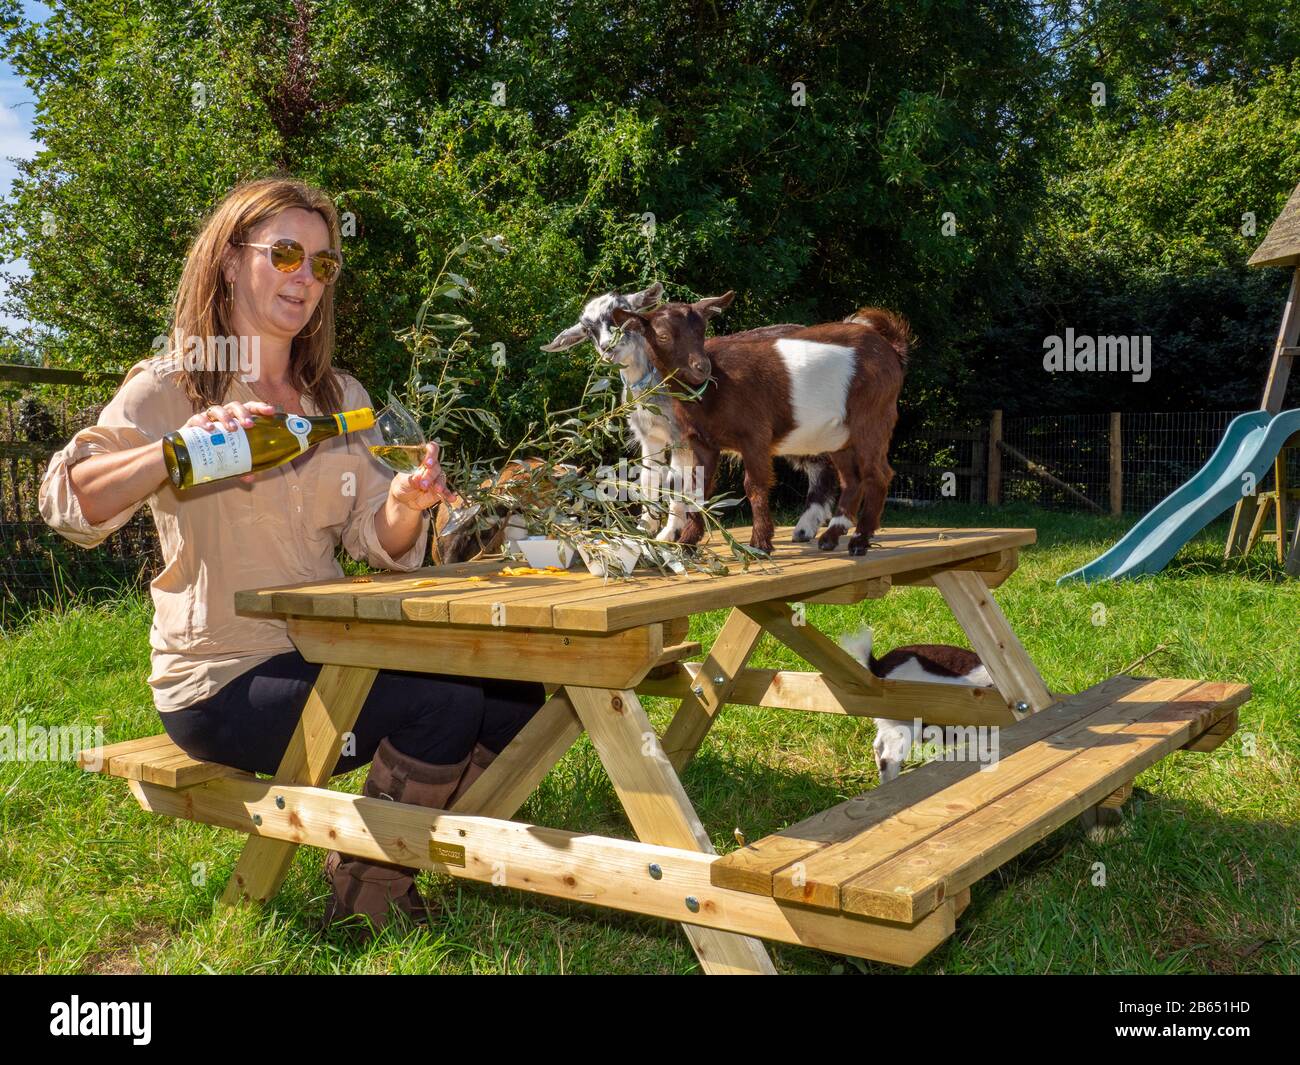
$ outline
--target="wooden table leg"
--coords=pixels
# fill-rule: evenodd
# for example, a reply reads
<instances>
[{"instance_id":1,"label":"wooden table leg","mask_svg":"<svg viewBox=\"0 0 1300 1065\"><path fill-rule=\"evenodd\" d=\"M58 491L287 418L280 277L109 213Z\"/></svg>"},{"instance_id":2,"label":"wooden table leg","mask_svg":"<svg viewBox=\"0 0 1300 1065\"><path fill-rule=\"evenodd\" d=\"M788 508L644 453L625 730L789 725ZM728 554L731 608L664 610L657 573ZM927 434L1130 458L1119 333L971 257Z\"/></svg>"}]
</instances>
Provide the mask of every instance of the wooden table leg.
<instances>
[{"instance_id":1,"label":"wooden table leg","mask_svg":"<svg viewBox=\"0 0 1300 1065\"><path fill-rule=\"evenodd\" d=\"M354 725L378 671L370 668L324 665L310 694L294 734L274 778L274 782L321 786L328 781L341 753L345 735ZM255 836L248 840L221 898L222 905L267 901L280 889L298 845L292 842Z\"/></svg>"},{"instance_id":2,"label":"wooden table leg","mask_svg":"<svg viewBox=\"0 0 1300 1065\"><path fill-rule=\"evenodd\" d=\"M1030 712L1038 712L1054 701L1036 667L1011 628L989 589L976 572L951 570L934 574L933 579L990 675L999 692L1013 707L1020 702L1028 704Z\"/></svg>"},{"instance_id":3,"label":"wooden table leg","mask_svg":"<svg viewBox=\"0 0 1300 1065\"><path fill-rule=\"evenodd\" d=\"M868 668L854 658L834 640L807 622L796 624L796 617L790 605L783 601L766 601L747 605L739 608L780 642L792 650L821 672L824 680L830 686L853 694L874 695L883 694L884 684Z\"/></svg>"},{"instance_id":4,"label":"wooden table leg","mask_svg":"<svg viewBox=\"0 0 1300 1065\"><path fill-rule=\"evenodd\" d=\"M539 784L582 734L583 728L565 689L561 688L552 695L480 776L451 806L456 812L476 814L510 820Z\"/></svg>"},{"instance_id":5,"label":"wooden table leg","mask_svg":"<svg viewBox=\"0 0 1300 1065\"><path fill-rule=\"evenodd\" d=\"M741 673L763 633L762 626L737 609L733 607L699 672L696 683L701 689L700 695L693 692L682 699L663 737L662 744L674 770L680 773L694 756L729 697L737 676Z\"/></svg>"},{"instance_id":6,"label":"wooden table leg","mask_svg":"<svg viewBox=\"0 0 1300 1065\"><path fill-rule=\"evenodd\" d=\"M639 840L714 854L714 848L634 691L568 686L569 696L575 711L588 732ZM687 924L682 926L706 974L776 974L764 945L758 939Z\"/></svg>"}]
</instances>

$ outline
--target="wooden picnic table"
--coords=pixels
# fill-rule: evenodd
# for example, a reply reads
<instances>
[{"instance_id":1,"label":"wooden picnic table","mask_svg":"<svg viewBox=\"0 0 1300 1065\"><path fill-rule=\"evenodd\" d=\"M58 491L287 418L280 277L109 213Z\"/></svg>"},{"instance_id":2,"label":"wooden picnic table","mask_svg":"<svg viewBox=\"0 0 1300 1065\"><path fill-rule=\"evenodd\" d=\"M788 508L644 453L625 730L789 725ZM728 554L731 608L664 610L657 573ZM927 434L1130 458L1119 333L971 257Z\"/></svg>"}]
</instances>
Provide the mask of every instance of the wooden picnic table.
<instances>
[{"instance_id":1,"label":"wooden picnic table","mask_svg":"<svg viewBox=\"0 0 1300 1065\"><path fill-rule=\"evenodd\" d=\"M1115 677L1073 698L1054 699L990 592L1017 568L1019 548L1035 543L1034 529L883 529L864 558L791 542L792 528L781 528L771 563L722 576L638 574L633 580L608 580L577 571L502 577L500 558L413 571L243 591L236 598L243 614L286 617L290 637L306 659L323 667L285 757L272 781L187 757L162 736L104 748L98 769L127 778L139 803L151 811L229 827L251 834L224 894L225 902L266 901L278 891L298 845L308 844L504 886L680 921L706 973L774 973L763 938L908 966L951 935L974 880L1063 821L1120 794L1138 770L1181 746L1208 751L1230 735L1246 686ZM723 857L717 854L678 777L726 703L975 726L1012 726L1010 772L981 773L971 763L937 762ZM543 681L547 702L449 812L328 790L329 775L380 668ZM877 679L806 618L804 604L856 604L906 585L936 588L994 679L994 688ZM584 731L589 735L638 839L630 841L526 824L511 818ZM974 859L954 864L951 847L933 845L963 817L1006 804L1044 775L1073 773L1023 825L994 816ZM746 663L765 631L813 666L809 672L749 668ZM731 611L707 656L686 636L690 616L724 607ZM657 736L639 700L642 694L674 698L678 706L663 736ZM911 885L881 887L870 876L900 864L932 874ZM930 864L903 861L903 848L914 846Z\"/></svg>"}]
</instances>

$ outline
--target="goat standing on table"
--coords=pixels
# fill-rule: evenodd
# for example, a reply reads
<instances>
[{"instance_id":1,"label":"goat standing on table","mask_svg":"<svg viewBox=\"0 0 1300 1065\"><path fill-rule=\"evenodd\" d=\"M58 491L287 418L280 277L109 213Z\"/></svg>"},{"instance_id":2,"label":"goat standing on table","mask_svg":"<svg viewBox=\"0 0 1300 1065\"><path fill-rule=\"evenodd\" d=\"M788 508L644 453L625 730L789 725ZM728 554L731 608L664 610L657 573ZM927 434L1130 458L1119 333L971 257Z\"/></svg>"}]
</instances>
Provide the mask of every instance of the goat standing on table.
<instances>
[{"instance_id":1,"label":"goat standing on table","mask_svg":"<svg viewBox=\"0 0 1300 1065\"><path fill-rule=\"evenodd\" d=\"M669 303L643 314L615 307L613 322L643 339L659 373L699 390L698 400L671 400L685 441L702 469L704 496L711 496L720 452L738 452L745 467L745 490L753 511L752 547L771 553L773 530L769 504L773 455L801 455L828 452L840 479L839 511L819 538L819 548L831 551L856 517L857 530L847 544L850 555L864 555L879 524L893 470L886 461L912 336L904 318L880 308L863 308L844 321L801 328L780 336L739 334L705 339L705 323L732 303L734 292L690 303ZM680 542L696 544L705 530L699 513L689 513Z\"/></svg>"},{"instance_id":2,"label":"goat standing on table","mask_svg":"<svg viewBox=\"0 0 1300 1065\"><path fill-rule=\"evenodd\" d=\"M653 395L664 381L641 336L626 332L616 339L613 315L616 310L639 312L657 306L664 289L658 281L642 291L623 295L613 291L588 301L577 323L562 332L540 350L561 351L590 339L604 361L618 363L624 387L623 403L638 403L629 414L629 425L641 448L640 491L644 500L656 499L655 479L675 495L669 505L669 518L657 536L659 540L677 540L685 527L687 512L683 496L692 485L691 472L696 459L685 443L668 395ZM787 454L787 460L805 473L809 481L804 510L793 534L796 541L811 540L829 516L838 478L828 456ZM776 324L732 335L747 338L783 336L806 328L797 324ZM653 532L654 514L648 506L642 514L642 525ZM706 349L717 341L730 338L708 338Z\"/></svg>"}]
</instances>

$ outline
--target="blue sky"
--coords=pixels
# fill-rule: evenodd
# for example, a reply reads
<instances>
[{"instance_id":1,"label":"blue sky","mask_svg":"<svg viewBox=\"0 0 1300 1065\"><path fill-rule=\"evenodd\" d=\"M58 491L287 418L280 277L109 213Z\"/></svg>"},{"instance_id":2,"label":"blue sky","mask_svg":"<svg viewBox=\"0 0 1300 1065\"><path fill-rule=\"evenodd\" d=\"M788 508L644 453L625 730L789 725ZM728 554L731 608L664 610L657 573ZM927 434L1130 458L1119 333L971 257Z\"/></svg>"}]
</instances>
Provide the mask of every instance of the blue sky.
<instances>
[{"instance_id":1,"label":"blue sky","mask_svg":"<svg viewBox=\"0 0 1300 1065\"><path fill-rule=\"evenodd\" d=\"M30 159L42 146L32 138L34 99L24 83L7 62L0 61L0 187L7 196L17 172L10 157ZM42 21L51 13L45 4L26 2L22 5L27 18ZM20 261L0 265L0 271L7 274L27 274L26 262ZM17 326L24 323L0 313L0 325Z\"/></svg>"}]
</instances>

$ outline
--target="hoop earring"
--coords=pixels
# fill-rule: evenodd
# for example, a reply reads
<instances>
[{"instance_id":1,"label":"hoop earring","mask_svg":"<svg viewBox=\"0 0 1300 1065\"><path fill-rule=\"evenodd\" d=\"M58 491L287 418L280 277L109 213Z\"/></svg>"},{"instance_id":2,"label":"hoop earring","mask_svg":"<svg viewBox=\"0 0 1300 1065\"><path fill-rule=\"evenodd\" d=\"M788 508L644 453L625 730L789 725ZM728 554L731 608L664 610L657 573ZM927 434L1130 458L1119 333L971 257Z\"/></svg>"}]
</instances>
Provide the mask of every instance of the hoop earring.
<instances>
[{"instance_id":1,"label":"hoop earring","mask_svg":"<svg viewBox=\"0 0 1300 1065\"><path fill-rule=\"evenodd\" d=\"M302 334L301 332L298 336L303 339L311 337L317 334L323 325L324 318L323 313L320 313L320 321L315 329L310 333ZM317 312L321 311L318 305Z\"/></svg>"}]
</instances>

